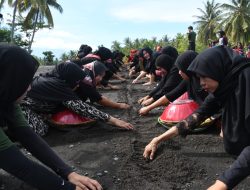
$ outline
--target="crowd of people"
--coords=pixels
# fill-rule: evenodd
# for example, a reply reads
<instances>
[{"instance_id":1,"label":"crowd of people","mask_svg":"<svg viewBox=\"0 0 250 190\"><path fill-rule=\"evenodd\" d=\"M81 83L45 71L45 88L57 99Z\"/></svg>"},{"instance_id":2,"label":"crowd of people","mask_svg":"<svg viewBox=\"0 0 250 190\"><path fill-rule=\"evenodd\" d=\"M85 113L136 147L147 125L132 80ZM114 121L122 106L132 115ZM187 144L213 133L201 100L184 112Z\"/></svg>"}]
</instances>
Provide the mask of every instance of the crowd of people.
<instances>
[{"instance_id":1,"label":"crowd of people","mask_svg":"<svg viewBox=\"0 0 250 190\"><path fill-rule=\"evenodd\" d=\"M41 136L47 135L49 129L48 118L59 110L67 109L82 116L129 130L133 130L134 126L128 122L114 117L94 107L93 102L116 109L130 109L131 106L126 103L116 102L101 94L98 89L105 88L120 90L115 86L110 84L110 79L114 78L123 83L126 79L118 73L123 65L128 69L128 75L132 79L132 85L138 84L141 80L146 81L143 85L150 85L155 86L149 94L139 99L137 103L143 106L138 112L142 116L146 115L154 108L167 105L175 100L184 93L188 92L188 97L199 104L199 108L185 119L181 121L162 134L154 138L145 148L143 155L145 159L154 159L157 148L160 143L179 135L184 137L191 133L208 117L215 115L221 120L221 132L226 152L234 156L235 160L231 167L223 172L208 190L221 190L232 189L250 174L250 61L248 57L248 52L244 53L242 45L238 43L236 48L227 47L228 41L224 33L220 31L218 41L214 42L213 46L198 54L195 50L195 33L190 25L188 34L189 44L188 50L180 54L175 47L169 46L163 47L159 45L153 50L148 47L140 49L131 49L126 66L123 61L124 54L118 51L114 51L102 46L95 51L88 45L82 45L79 50L76 59L65 61L55 66L50 72L34 76L40 63L24 50L16 46L4 44L0 45L0 125L0 167L4 170L38 189L45 190L82 190L86 189L95 190L102 190L101 184L95 180L76 173L51 149ZM43 163L46 167L29 160L10 139L7 135L5 125L12 135L35 157Z\"/></svg>"}]
</instances>

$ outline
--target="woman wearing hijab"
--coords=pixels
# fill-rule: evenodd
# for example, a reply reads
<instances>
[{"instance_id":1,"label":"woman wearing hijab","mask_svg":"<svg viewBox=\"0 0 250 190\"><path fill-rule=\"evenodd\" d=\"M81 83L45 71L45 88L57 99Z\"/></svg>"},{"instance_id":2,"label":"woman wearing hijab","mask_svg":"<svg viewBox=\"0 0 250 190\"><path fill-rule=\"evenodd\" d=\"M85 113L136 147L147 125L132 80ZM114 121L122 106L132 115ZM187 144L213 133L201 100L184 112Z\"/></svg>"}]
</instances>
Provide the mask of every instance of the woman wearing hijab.
<instances>
[{"instance_id":1,"label":"woman wearing hijab","mask_svg":"<svg viewBox=\"0 0 250 190\"><path fill-rule=\"evenodd\" d=\"M84 176L82 176L74 172L71 167L64 163L48 145L45 141L41 138L29 127L27 122L24 117L20 108L19 103L30 88L30 84L38 66L38 62L31 56L27 52L16 46L0 45L0 70L1 74L0 85L0 124L2 127L0 127L0 167L7 172L22 180L32 186L40 190L82 190L87 188L93 190L102 190L101 185L96 181ZM41 164L38 164L27 158L15 145L8 137L3 129L3 127L7 126L13 137L17 140L35 157L52 170L49 170Z\"/></svg>"},{"instance_id":2,"label":"woman wearing hijab","mask_svg":"<svg viewBox=\"0 0 250 190\"><path fill-rule=\"evenodd\" d=\"M80 66L85 65L96 60L98 60L102 62L104 62L112 58L112 52L108 48L101 46L102 47L98 47L98 49L92 53L90 53L83 57L81 60Z\"/></svg>"},{"instance_id":3,"label":"woman wearing hijab","mask_svg":"<svg viewBox=\"0 0 250 190\"><path fill-rule=\"evenodd\" d=\"M92 52L92 48L89 46L85 44L82 44L79 49L78 54L77 52L77 57L80 59L84 58L84 57Z\"/></svg>"},{"instance_id":4,"label":"woman wearing hijab","mask_svg":"<svg viewBox=\"0 0 250 190\"><path fill-rule=\"evenodd\" d=\"M140 72L139 77L138 75L136 79L132 81L133 84L138 83L139 80L144 77L148 74L149 74L149 82L142 84L145 85L149 85L153 84L153 83L155 79L155 69L156 71L155 62L155 58L153 56L153 51L148 47L144 48L143 49L143 56L145 60L144 70Z\"/></svg>"},{"instance_id":5,"label":"woman wearing hijab","mask_svg":"<svg viewBox=\"0 0 250 190\"><path fill-rule=\"evenodd\" d=\"M116 75L115 71L114 64L112 61L113 55L110 49L102 46L101 47L97 47L99 48L94 52L87 55L80 60L74 60L75 63L82 67L87 64L97 60L102 62L107 68L106 72L101 82L101 84L103 87L107 87L113 89L119 89L118 87L113 85L109 84L109 80L113 77L114 77L120 80L125 81L125 79Z\"/></svg>"},{"instance_id":6,"label":"woman wearing hijab","mask_svg":"<svg viewBox=\"0 0 250 190\"><path fill-rule=\"evenodd\" d=\"M132 61L132 63L129 67L129 77L132 78L134 76L136 76L136 74L144 70L144 66L146 62L146 60L144 58L143 53L143 49L139 49L139 51L138 49Z\"/></svg>"},{"instance_id":7,"label":"woman wearing hijab","mask_svg":"<svg viewBox=\"0 0 250 190\"><path fill-rule=\"evenodd\" d=\"M139 113L142 115L146 115L150 111L155 108L160 106L164 106L171 102L175 100L180 96L187 91L188 93L189 98L192 99L200 105L201 105L208 94L208 93L201 88L198 78L191 73L187 71L188 67L198 54L195 52L191 50L187 50L187 51L181 54L177 59L175 63L176 67L178 68L180 76L184 79L179 83L179 84L175 86L175 88L170 91L168 91L161 97L156 101L151 104L140 109Z\"/></svg>"},{"instance_id":8,"label":"woman wearing hijab","mask_svg":"<svg viewBox=\"0 0 250 190\"><path fill-rule=\"evenodd\" d=\"M174 64L175 61L178 56L178 52L177 52L176 48L175 48L171 46L167 46L162 49L163 51L162 56L157 57L155 65L162 74L162 78L158 85L150 92L150 94L138 100L138 103L144 106L151 104L156 101L166 93L170 91L180 83L181 79L181 78L178 73L178 70Z\"/></svg>"},{"instance_id":9,"label":"woman wearing hijab","mask_svg":"<svg viewBox=\"0 0 250 190\"><path fill-rule=\"evenodd\" d=\"M134 51L133 49L133 57L131 54L132 49L130 52L129 60L128 58L129 70L129 76L130 78L136 74L136 73L140 72L139 57L140 50L136 50Z\"/></svg>"},{"instance_id":10,"label":"woman wearing hijab","mask_svg":"<svg viewBox=\"0 0 250 190\"><path fill-rule=\"evenodd\" d=\"M73 63L69 62L65 62L58 65L49 73L36 77L32 82L31 86L31 90L29 91L25 100L22 104L23 109L28 121L33 129L40 135L42 136L46 134L48 130L48 127L43 120L47 119L42 116L45 114L45 116L56 112L59 110L67 108L76 113L83 116L94 120L98 120L109 123L116 126L128 129L132 129L134 127L132 125L126 122L113 117L99 110L94 107L89 105L82 100L81 101L81 96L86 95L86 93L84 94L85 89L82 89L85 84L93 85L101 80L103 76L99 76L105 69L104 65L98 64L99 66L93 71L97 73L96 77L89 69L84 71L77 65ZM93 75L93 80L91 77L91 72Z\"/></svg>"},{"instance_id":11,"label":"woman wearing hijab","mask_svg":"<svg viewBox=\"0 0 250 190\"><path fill-rule=\"evenodd\" d=\"M197 126L193 123L202 122L205 117L210 116L219 109L222 108L222 121L223 141L226 152L235 156L238 156L236 160L229 169L226 170L209 190L220 190L233 189L236 185L250 174L250 103L249 99L250 95L250 67L249 60L234 53L233 50L225 46L220 46L208 49L203 52L193 61L188 70L194 73L199 77L202 88L211 93L206 99L201 107L196 112L189 116L186 122L181 122L163 134L153 139L146 147L144 153L144 157L149 157L152 159L159 143L160 142L171 138L177 135L186 136L191 130Z\"/></svg>"},{"instance_id":12,"label":"woman wearing hijab","mask_svg":"<svg viewBox=\"0 0 250 190\"><path fill-rule=\"evenodd\" d=\"M76 91L83 101L85 101L89 98L91 102L96 102L101 105L119 109L127 109L131 106L125 103L120 103L114 102L106 97L100 94L96 89L96 85L98 85L104 76L107 69L104 64L99 61L95 61L86 65L85 65L83 70L86 75L84 79L80 84L79 82L79 87Z\"/></svg>"}]
</instances>

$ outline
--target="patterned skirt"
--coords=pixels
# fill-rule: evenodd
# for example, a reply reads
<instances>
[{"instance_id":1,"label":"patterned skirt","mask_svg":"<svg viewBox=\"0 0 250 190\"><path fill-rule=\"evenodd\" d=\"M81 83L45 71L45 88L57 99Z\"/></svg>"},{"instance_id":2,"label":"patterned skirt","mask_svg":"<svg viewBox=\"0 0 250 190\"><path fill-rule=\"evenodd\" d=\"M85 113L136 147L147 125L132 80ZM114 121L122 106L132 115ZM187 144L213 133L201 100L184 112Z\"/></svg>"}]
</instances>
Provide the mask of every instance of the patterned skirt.
<instances>
[{"instance_id":1,"label":"patterned skirt","mask_svg":"<svg viewBox=\"0 0 250 190\"><path fill-rule=\"evenodd\" d=\"M81 100L75 100L65 101L60 104L58 104L42 101L29 98L25 98L23 102L21 104L22 110L30 126L35 132L41 136L43 136L47 134L49 126L48 122L47 122L51 115L52 114L65 108L69 109L74 112L84 117L90 118L90 119L102 121L106 122L110 119L110 115L101 111L90 105L86 103Z\"/></svg>"}]
</instances>

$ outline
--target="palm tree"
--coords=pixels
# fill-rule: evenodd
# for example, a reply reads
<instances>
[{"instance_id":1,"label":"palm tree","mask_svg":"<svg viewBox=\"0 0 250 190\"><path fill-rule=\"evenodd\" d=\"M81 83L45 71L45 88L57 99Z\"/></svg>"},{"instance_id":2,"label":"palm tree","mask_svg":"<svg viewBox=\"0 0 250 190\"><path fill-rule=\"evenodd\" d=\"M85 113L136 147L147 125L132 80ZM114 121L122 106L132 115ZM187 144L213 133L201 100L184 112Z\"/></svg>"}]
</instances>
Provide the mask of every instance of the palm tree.
<instances>
[{"instance_id":1,"label":"palm tree","mask_svg":"<svg viewBox=\"0 0 250 190\"><path fill-rule=\"evenodd\" d=\"M21 8L20 7L26 4L26 0L8 0L8 5L12 7L14 7L13 12L12 18L11 33L11 43L14 43L14 37L15 27L16 23L15 22L17 10ZM5 0L1 0L0 3L0 9L2 8L4 3L5 3Z\"/></svg>"},{"instance_id":2,"label":"palm tree","mask_svg":"<svg viewBox=\"0 0 250 190\"><path fill-rule=\"evenodd\" d=\"M196 24L198 29L198 39L200 39L203 43L207 45L209 39L214 39L216 36L216 28L218 25L221 19L221 16L222 12L220 8L220 4L219 3L215 3L215 1L213 0L209 1L209 0L205 3L203 3L204 5L204 9L198 8L198 9L201 13L201 15L200 16L194 15L194 17L198 19L198 20L193 23Z\"/></svg>"},{"instance_id":3,"label":"palm tree","mask_svg":"<svg viewBox=\"0 0 250 190\"><path fill-rule=\"evenodd\" d=\"M137 38L136 38L133 43L135 45L133 45L135 49L139 49L141 47L140 40Z\"/></svg>"},{"instance_id":4,"label":"palm tree","mask_svg":"<svg viewBox=\"0 0 250 190\"><path fill-rule=\"evenodd\" d=\"M115 40L115 41L112 42L111 49L114 50L119 50L120 51L121 50L121 46L120 42L119 42Z\"/></svg>"},{"instance_id":5,"label":"palm tree","mask_svg":"<svg viewBox=\"0 0 250 190\"><path fill-rule=\"evenodd\" d=\"M126 48L131 49L133 45L131 39L128 37L124 39L124 43Z\"/></svg>"},{"instance_id":6,"label":"palm tree","mask_svg":"<svg viewBox=\"0 0 250 190\"><path fill-rule=\"evenodd\" d=\"M250 1L248 0L230 0L232 4L223 4L222 7L227 12L224 14L225 18L220 25L224 26L227 36L235 43L239 41L240 42L245 46L248 42L250 38Z\"/></svg>"},{"instance_id":7,"label":"palm tree","mask_svg":"<svg viewBox=\"0 0 250 190\"><path fill-rule=\"evenodd\" d=\"M63 11L63 10L60 4L58 4L56 0L35 0L37 1L28 0L27 7L26 5L22 11L27 11L25 10L29 9L29 11L24 22L24 28L29 29L33 29L32 35L28 49L28 52L31 52L31 48L34 38L35 33L37 30L37 28L42 28L46 27L49 28L53 28L54 26L53 18L51 12L50 7L52 7L59 11L61 14Z\"/></svg>"}]
</instances>

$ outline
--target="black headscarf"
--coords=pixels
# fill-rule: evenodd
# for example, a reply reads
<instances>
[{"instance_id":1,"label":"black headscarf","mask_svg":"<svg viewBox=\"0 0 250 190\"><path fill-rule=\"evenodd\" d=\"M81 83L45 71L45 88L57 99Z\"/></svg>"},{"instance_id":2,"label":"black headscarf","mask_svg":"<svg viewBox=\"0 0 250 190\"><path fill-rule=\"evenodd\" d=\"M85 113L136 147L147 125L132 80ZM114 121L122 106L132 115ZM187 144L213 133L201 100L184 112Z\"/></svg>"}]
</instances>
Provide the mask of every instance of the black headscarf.
<instances>
[{"instance_id":1,"label":"black headscarf","mask_svg":"<svg viewBox=\"0 0 250 190\"><path fill-rule=\"evenodd\" d=\"M48 76L55 76L62 80L63 80L72 88L74 88L79 82L80 81L86 76L79 66L71 62L67 62L59 64L52 70L51 74L48 74Z\"/></svg>"},{"instance_id":2,"label":"black headscarf","mask_svg":"<svg viewBox=\"0 0 250 190\"><path fill-rule=\"evenodd\" d=\"M24 94L30 84L35 73L39 65L37 61L30 55L24 50L19 47L15 46L8 45L0 45L0 119L1 121L8 110L8 107L12 105L18 97Z\"/></svg>"},{"instance_id":3,"label":"black headscarf","mask_svg":"<svg viewBox=\"0 0 250 190\"><path fill-rule=\"evenodd\" d=\"M222 104L223 108L222 124L223 130L223 139L225 146L227 152L229 153L238 155L245 147L250 145L250 98L250 65L249 60L235 53L229 48L225 46L217 46L219 47L210 48L206 50L197 56L190 66L188 70L200 75L211 78L219 82L219 85L215 92L213 93L216 99Z\"/></svg>"},{"instance_id":4,"label":"black headscarf","mask_svg":"<svg viewBox=\"0 0 250 190\"><path fill-rule=\"evenodd\" d=\"M176 60L178 56L178 52L177 49L171 46L167 46L163 48L162 47L161 54L165 54L170 56L170 57L174 59L174 62Z\"/></svg>"},{"instance_id":5,"label":"black headscarf","mask_svg":"<svg viewBox=\"0 0 250 190\"><path fill-rule=\"evenodd\" d=\"M188 94L190 99L192 99L201 105L208 94L205 90L204 91L200 85L200 82L198 78L188 70L188 68L192 62L196 57L198 54L195 52L191 50L189 50L179 55L179 56L176 61L175 64L179 70L183 71L184 73L188 75L189 79L187 82L187 88Z\"/></svg>"},{"instance_id":6,"label":"black headscarf","mask_svg":"<svg viewBox=\"0 0 250 190\"><path fill-rule=\"evenodd\" d=\"M77 55L80 59L84 57L88 54L91 53L92 49L91 47L85 44L82 44L80 47Z\"/></svg>"},{"instance_id":7,"label":"black headscarf","mask_svg":"<svg viewBox=\"0 0 250 190\"><path fill-rule=\"evenodd\" d=\"M102 47L99 47L97 51L94 52L94 54L100 56L101 61L105 61L109 59L112 59L113 54L112 54L111 50L105 47L101 46Z\"/></svg>"},{"instance_id":8,"label":"black headscarf","mask_svg":"<svg viewBox=\"0 0 250 190\"><path fill-rule=\"evenodd\" d=\"M146 47L142 49L144 50L142 51L146 51L150 56L151 59L152 57L153 51L151 51L153 50L148 47Z\"/></svg>"},{"instance_id":9,"label":"black headscarf","mask_svg":"<svg viewBox=\"0 0 250 190\"><path fill-rule=\"evenodd\" d=\"M156 58L156 62L155 63L157 67L160 67L164 69L168 72L169 72L174 64L174 61L170 56L163 54L161 55L160 55Z\"/></svg>"},{"instance_id":10,"label":"black headscarf","mask_svg":"<svg viewBox=\"0 0 250 190\"><path fill-rule=\"evenodd\" d=\"M138 55L141 59L142 58L144 57L143 54L144 48L141 49L137 51L139 52Z\"/></svg>"},{"instance_id":11,"label":"black headscarf","mask_svg":"<svg viewBox=\"0 0 250 190\"><path fill-rule=\"evenodd\" d=\"M246 63L247 61L248 63L247 58L245 58L236 54L232 49L226 46L218 46L216 47L207 49L199 55L196 58L189 67L188 70L202 76L208 77L215 80L219 82L219 86L214 94L222 99L223 99L229 94L234 86L236 81L234 80L237 76L241 70L248 66Z\"/></svg>"},{"instance_id":12,"label":"black headscarf","mask_svg":"<svg viewBox=\"0 0 250 190\"><path fill-rule=\"evenodd\" d=\"M64 62L66 63L61 63L54 68L51 72L41 76L34 78L31 88L27 95L32 98L43 101L47 101L61 103L59 102L70 100L74 100L79 99L75 92L71 90L78 85L85 77L86 75L80 67L74 63L70 62Z\"/></svg>"},{"instance_id":13,"label":"black headscarf","mask_svg":"<svg viewBox=\"0 0 250 190\"><path fill-rule=\"evenodd\" d=\"M190 67L191 62L195 59L195 57L199 54L191 50L187 50L187 51L181 54L176 60L175 64L179 70L180 70L190 77L191 75L191 74L188 70L187 72L189 65Z\"/></svg>"}]
</instances>

